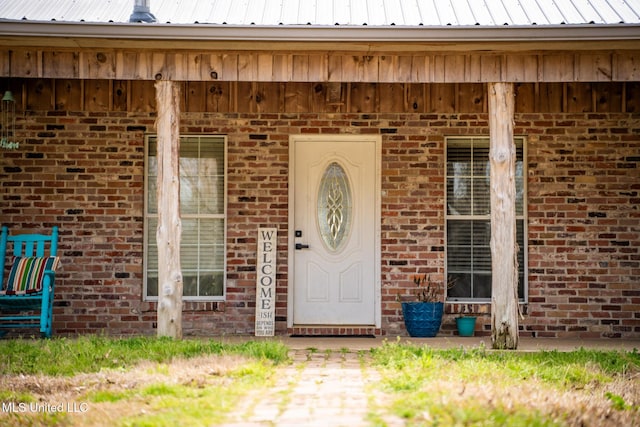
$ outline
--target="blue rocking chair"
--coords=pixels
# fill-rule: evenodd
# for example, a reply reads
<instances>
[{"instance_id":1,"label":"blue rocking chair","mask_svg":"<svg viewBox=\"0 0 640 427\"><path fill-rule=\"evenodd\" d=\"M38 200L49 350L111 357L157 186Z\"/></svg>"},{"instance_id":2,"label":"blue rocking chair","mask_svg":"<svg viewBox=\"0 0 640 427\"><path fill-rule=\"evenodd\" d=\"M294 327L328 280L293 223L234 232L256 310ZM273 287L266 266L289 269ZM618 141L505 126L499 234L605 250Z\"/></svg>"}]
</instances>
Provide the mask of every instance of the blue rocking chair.
<instances>
[{"instance_id":1,"label":"blue rocking chair","mask_svg":"<svg viewBox=\"0 0 640 427\"><path fill-rule=\"evenodd\" d=\"M50 235L38 234L26 234L10 236L7 227L3 225L0 237L0 257L2 261L0 289L0 337L8 333L7 329L39 327L40 332L43 337L51 337L52 331L52 311L54 295L55 270L60 262L57 256L58 227L54 226ZM4 264L8 254L13 254L11 268L5 280L5 272ZM48 255L46 250L48 245Z\"/></svg>"}]
</instances>

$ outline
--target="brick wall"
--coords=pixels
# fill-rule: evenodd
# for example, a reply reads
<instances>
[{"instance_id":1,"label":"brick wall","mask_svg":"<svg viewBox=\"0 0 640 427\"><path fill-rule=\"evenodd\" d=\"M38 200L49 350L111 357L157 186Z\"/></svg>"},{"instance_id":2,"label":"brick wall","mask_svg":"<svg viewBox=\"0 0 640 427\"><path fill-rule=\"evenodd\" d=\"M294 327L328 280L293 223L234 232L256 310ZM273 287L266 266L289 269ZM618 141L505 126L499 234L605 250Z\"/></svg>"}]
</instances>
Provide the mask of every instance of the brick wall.
<instances>
[{"instance_id":1,"label":"brick wall","mask_svg":"<svg viewBox=\"0 0 640 427\"><path fill-rule=\"evenodd\" d=\"M288 139L291 134L381 133L383 137L382 158L382 334L406 335L396 295L409 295L412 273L421 272L441 280L444 274L444 137L450 135L488 135L487 114L248 114L188 113L182 117L182 132L226 134L229 139L228 180L228 266L227 301L216 303L185 303L183 322L186 334L252 334L255 297L256 231L261 225L279 227L277 306L277 333L286 333L287 299ZM517 114L516 133L528 137L529 303L524 306L523 334L538 336L640 337L640 117L637 113L587 114ZM3 151L1 161L3 222L15 230L42 230L56 224L61 227L62 266L58 275L54 318L55 334L68 334L104 331L113 334L154 334L155 304L142 301L142 288L144 133L154 133L154 115L145 113L28 112L18 121L23 143L18 151ZM453 334L455 313L463 310L478 313L480 329L489 334L489 305L447 304L442 334Z\"/></svg>"},{"instance_id":2,"label":"brick wall","mask_svg":"<svg viewBox=\"0 0 640 427\"><path fill-rule=\"evenodd\" d=\"M568 114L559 117L524 115L518 123L519 129L534 128L537 132L529 136L529 250L530 300L526 331L538 336L625 337L640 335L640 133L638 117L619 114Z\"/></svg>"}]
</instances>

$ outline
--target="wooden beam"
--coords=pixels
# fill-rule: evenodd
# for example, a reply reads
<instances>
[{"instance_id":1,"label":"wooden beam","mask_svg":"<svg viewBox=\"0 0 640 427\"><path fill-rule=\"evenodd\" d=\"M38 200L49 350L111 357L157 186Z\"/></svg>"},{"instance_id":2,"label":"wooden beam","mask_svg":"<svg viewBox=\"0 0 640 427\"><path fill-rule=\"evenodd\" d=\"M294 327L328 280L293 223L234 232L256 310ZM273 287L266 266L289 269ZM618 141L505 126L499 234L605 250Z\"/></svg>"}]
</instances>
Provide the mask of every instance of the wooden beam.
<instances>
[{"instance_id":1,"label":"wooden beam","mask_svg":"<svg viewBox=\"0 0 640 427\"><path fill-rule=\"evenodd\" d=\"M137 80L216 81L330 82L445 83L510 82L637 81L639 74L640 50L615 51L611 48L591 51L547 51L513 52L497 50L469 53L418 50L405 52L363 53L331 50L326 53L307 51L275 51L265 50L235 51L226 49L184 53L161 49L133 51L129 49L102 49L97 51L79 48L71 50L18 47L12 50L11 67L1 61L9 55L8 47L0 47L0 77L13 77L71 79Z\"/></svg>"},{"instance_id":2,"label":"wooden beam","mask_svg":"<svg viewBox=\"0 0 640 427\"><path fill-rule=\"evenodd\" d=\"M180 192L179 171L180 138L179 131L180 99L179 83L160 79L155 84L158 115L156 123L157 133L157 155L158 165L157 188L158 214L157 240L158 252L158 306L157 310L158 336L166 336L178 339L182 338L182 304L183 282L180 260L181 224L179 209Z\"/></svg>"},{"instance_id":3,"label":"wooden beam","mask_svg":"<svg viewBox=\"0 0 640 427\"><path fill-rule=\"evenodd\" d=\"M492 309L491 313L492 331L492 345L494 349L516 349L518 345L518 277L515 204L516 198L515 173L516 151L513 137L515 102L513 83L489 83L488 88L489 95L490 167L491 237L492 275Z\"/></svg>"}]
</instances>

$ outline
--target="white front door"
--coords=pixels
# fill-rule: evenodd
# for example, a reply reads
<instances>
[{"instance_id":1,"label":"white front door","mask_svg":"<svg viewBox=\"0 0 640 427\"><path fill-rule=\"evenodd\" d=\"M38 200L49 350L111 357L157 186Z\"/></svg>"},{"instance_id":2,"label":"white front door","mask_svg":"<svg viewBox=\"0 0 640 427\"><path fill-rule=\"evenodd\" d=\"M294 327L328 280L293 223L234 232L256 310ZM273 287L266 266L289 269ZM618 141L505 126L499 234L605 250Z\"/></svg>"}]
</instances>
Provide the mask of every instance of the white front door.
<instances>
[{"instance_id":1,"label":"white front door","mask_svg":"<svg viewBox=\"0 0 640 427\"><path fill-rule=\"evenodd\" d=\"M379 327L380 317L380 138L376 136L293 136L290 142L290 208L290 272L289 325L365 325Z\"/></svg>"}]
</instances>

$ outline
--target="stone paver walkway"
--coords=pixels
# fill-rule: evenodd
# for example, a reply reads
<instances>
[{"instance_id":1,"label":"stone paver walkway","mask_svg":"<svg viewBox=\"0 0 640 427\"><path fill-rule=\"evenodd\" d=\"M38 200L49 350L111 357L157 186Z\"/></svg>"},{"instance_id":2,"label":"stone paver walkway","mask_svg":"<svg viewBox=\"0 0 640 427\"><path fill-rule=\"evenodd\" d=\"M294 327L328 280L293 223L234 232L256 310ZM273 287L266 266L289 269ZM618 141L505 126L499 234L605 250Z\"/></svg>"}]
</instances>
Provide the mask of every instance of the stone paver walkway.
<instances>
[{"instance_id":1,"label":"stone paver walkway","mask_svg":"<svg viewBox=\"0 0 640 427\"><path fill-rule=\"evenodd\" d=\"M275 384L266 395L250 396L231 417L231 421L225 426L265 426L294 427L307 426L312 427L369 426L373 424L367 417L377 403L377 395L369 383L379 381L379 373L367 363L367 357L355 351L335 350L293 349L290 354L293 364L279 368ZM385 420L388 425L403 425Z\"/></svg>"}]
</instances>

